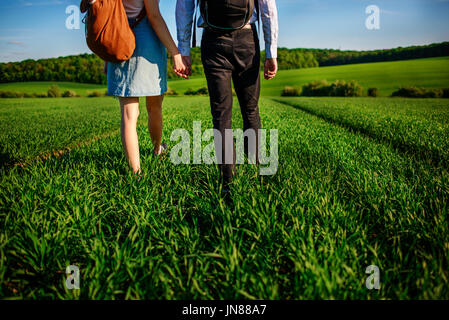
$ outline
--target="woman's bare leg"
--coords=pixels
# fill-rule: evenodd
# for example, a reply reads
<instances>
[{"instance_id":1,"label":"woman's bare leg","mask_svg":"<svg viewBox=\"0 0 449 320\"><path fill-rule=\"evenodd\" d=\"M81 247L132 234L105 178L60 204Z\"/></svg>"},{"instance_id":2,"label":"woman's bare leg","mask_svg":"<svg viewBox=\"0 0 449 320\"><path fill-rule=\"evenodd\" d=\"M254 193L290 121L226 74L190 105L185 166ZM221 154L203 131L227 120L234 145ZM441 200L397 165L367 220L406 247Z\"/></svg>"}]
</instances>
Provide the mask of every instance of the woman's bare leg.
<instances>
[{"instance_id":1,"label":"woman's bare leg","mask_svg":"<svg viewBox=\"0 0 449 320\"><path fill-rule=\"evenodd\" d=\"M137 130L137 121L139 114L139 98L135 97L120 97L121 113L121 136L123 148L128 161L133 170L134 173L140 173L140 158L138 141Z\"/></svg>"},{"instance_id":2,"label":"woman's bare leg","mask_svg":"<svg viewBox=\"0 0 449 320\"><path fill-rule=\"evenodd\" d=\"M158 96L150 96L146 98L148 117L148 127L149 131L152 141L154 149L153 150L154 153L159 154L161 150L162 126L162 109L163 95Z\"/></svg>"}]
</instances>

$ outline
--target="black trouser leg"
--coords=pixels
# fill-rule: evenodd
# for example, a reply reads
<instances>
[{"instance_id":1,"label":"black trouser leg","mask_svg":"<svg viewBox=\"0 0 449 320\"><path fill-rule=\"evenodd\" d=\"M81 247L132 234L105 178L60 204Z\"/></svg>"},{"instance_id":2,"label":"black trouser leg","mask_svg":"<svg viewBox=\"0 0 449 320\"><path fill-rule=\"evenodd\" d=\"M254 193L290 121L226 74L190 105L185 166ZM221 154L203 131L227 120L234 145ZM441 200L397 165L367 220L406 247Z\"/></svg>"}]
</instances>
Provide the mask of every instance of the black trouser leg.
<instances>
[{"instance_id":1,"label":"black trouser leg","mask_svg":"<svg viewBox=\"0 0 449 320\"><path fill-rule=\"evenodd\" d=\"M232 71L218 68L207 68L206 75L210 97L211 109L214 129L217 129L221 134L221 150L215 150L222 156L218 156L219 164L223 178L224 183L226 184L230 182L235 172L235 156L233 138L226 135L226 129L232 130L232 110L233 100L231 82ZM229 150L234 153L231 155L229 154Z\"/></svg>"},{"instance_id":2,"label":"black trouser leg","mask_svg":"<svg viewBox=\"0 0 449 320\"><path fill-rule=\"evenodd\" d=\"M258 139L259 141L258 129L261 129L261 124L258 104L260 93L260 76L259 69L257 66L249 69L239 75L234 74L233 78L235 90L239 101L245 131L249 129L253 130L257 141L253 141L254 145L249 148L248 143L250 142L245 136L244 145L244 150L248 157L248 149L255 153L256 164L258 162Z\"/></svg>"},{"instance_id":3,"label":"black trouser leg","mask_svg":"<svg viewBox=\"0 0 449 320\"><path fill-rule=\"evenodd\" d=\"M258 104L260 93L260 56L259 41L256 27L253 25L251 30L242 30L233 34L234 45L233 50L234 69L233 76L234 87L238 98L241 110L243 121L245 131L249 129L253 130L257 141L250 141L246 137L244 143L244 150L248 156L248 151L255 152L256 160L258 164L258 131L261 127Z\"/></svg>"}]
</instances>

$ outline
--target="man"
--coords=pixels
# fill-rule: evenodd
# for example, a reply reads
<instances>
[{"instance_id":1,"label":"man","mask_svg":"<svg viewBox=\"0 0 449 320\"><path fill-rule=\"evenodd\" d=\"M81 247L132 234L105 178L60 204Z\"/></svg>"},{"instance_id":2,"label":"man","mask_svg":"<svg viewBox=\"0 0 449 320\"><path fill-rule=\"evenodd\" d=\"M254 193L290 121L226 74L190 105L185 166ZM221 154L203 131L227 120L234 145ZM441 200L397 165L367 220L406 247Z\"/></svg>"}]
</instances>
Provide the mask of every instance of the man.
<instances>
[{"instance_id":1,"label":"man","mask_svg":"<svg viewBox=\"0 0 449 320\"><path fill-rule=\"evenodd\" d=\"M273 79L277 72L277 47L278 29L277 10L275 0L232 1L216 0L200 0L201 15L198 21L198 26L204 28L201 46L202 61L208 85L214 129L220 130L222 138L222 150L216 150L223 179L223 187L222 192L227 193L235 171L235 152L232 138L226 137L225 130L232 129L232 105L233 101L231 79L234 84L235 92L239 101L244 124L244 130L253 129L256 135L256 145L248 145L246 140L245 151L258 149L258 131L261 127L258 104L260 93L260 50L256 24L259 19L259 11L262 20L266 54L266 59L264 69L264 77L268 80ZM177 0L176 17L179 49L190 75L191 69L190 48L193 18L196 7L195 0ZM247 7L252 11L246 15L247 19L243 24L243 28L234 28L231 22L239 12L233 12L227 16L228 11L237 10L231 5L240 4L247 2L251 4ZM214 7L218 8L222 6L223 10L213 13ZM258 150L256 156L258 162Z\"/></svg>"}]
</instances>

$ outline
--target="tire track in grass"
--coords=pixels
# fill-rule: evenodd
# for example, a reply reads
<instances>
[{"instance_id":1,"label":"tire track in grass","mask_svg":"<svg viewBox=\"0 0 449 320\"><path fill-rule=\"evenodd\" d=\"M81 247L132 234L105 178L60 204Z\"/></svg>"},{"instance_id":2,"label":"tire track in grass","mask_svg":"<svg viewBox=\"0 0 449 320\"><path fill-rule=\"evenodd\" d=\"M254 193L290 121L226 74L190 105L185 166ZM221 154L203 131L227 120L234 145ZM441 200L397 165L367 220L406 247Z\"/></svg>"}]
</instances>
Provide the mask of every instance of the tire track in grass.
<instances>
[{"instance_id":1,"label":"tire track in grass","mask_svg":"<svg viewBox=\"0 0 449 320\"><path fill-rule=\"evenodd\" d=\"M7 163L3 165L7 168L19 167L23 169L27 168L31 165L41 162L46 161L52 158L56 158L57 159L70 152L81 147L88 146L100 140L108 138L118 134L120 132L120 128L111 132L106 133L101 135L92 137L92 138L58 150L50 152L22 162L17 162L10 164Z\"/></svg>"},{"instance_id":2,"label":"tire track in grass","mask_svg":"<svg viewBox=\"0 0 449 320\"><path fill-rule=\"evenodd\" d=\"M373 251L387 267L411 269L416 265L418 269L421 264L431 263L429 257L437 261L444 261L448 257L443 245L447 241L446 228L447 224L444 220L448 195L447 189L441 189L448 177L446 170L436 170L429 165L396 152L386 145L356 132L351 132L340 126L336 126L310 114L303 112L304 120L311 117L306 126L310 129L303 132L304 123L298 123L296 131L298 142L295 146L287 145L287 153L299 155L296 167L301 163L305 169L304 181L296 182L302 186L308 186L307 180L311 181L315 178L323 182L312 189L318 190L324 185L332 188L327 199L339 204L349 214L341 220L345 225L347 220L357 221L356 225L362 226L366 236L364 240L368 246L379 249ZM411 296L417 296L423 292L407 279ZM390 271L388 277L392 282L401 283L404 279ZM283 123L285 131L287 124L295 121L293 112ZM444 267L437 270L443 278L447 273ZM411 270L403 273L410 277ZM344 230L350 233L349 224ZM333 215L332 222L339 218ZM275 115L283 117L279 111ZM328 205L322 209L329 209Z\"/></svg>"},{"instance_id":3,"label":"tire track in grass","mask_svg":"<svg viewBox=\"0 0 449 320\"><path fill-rule=\"evenodd\" d=\"M116 135L120 133L120 128L114 130L91 137L86 140L81 141L72 143L65 147L60 149L54 150L41 154L29 159L25 159L21 161L15 158L11 158L9 154L1 154L2 159L6 159L0 163L0 168L3 168L7 170L17 167L24 169L34 164L41 162L46 161L52 158L58 159L70 152L81 147L88 146L96 142ZM147 117L139 117L137 124L138 127L146 124L148 119ZM140 102L140 110L146 107L145 103Z\"/></svg>"},{"instance_id":4,"label":"tire track in grass","mask_svg":"<svg viewBox=\"0 0 449 320\"><path fill-rule=\"evenodd\" d=\"M395 139L390 139L386 137L379 135L371 130L348 122L343 122L336 119L331 116L313 110L302 105L293 103L289 101L285 101L278 99L271 99L271 100L294 108L316 117L334 125L341 127L347 130L347 131L360 134L373 140L391 147L396 151L406 156L410 156L430 164L431 165L436 168L444 167L445 169L449 169L449 160L437 150L427 148L423 146L420 146L409 143L401 142Z\"/></svg>"},{"instance_id":5,"label":"tire track in grass","mask_svg":"<svg viewBox=\"0 0 449 320\"><path fill-rule=\"evenodd\" d=\"M52 158L56 158L57 159L70 152L81 147L88 146L96 142L116 135L120 133L120 129L116 129L116 130L93 137L87 140L82 141L66 147L55 151L48 152L25 161L17 162L4 163L1 165L7 168L18 167L23 169L38 162L46 161ZM147 119L138 119L138 126L146 123Z\"/></svg>"},{"instance_id":6,"label":"tire track in grass","mask_svg":"<svg viewBox=\"0 0 449 320\"><path fill-rule=\"evenodd\" d=\"M49 151L44 151L43 153L27 159L25 158L15 157L8 153L0 153L0 168L8 171L15 167L18 167L23 169L40 162L46 161L52 158L58 159L62 156L77 149L84 146L88 146L96 142L116 135L120 133L120 129L118 125L118 129L95 135L91 137L84 137L85 140L70 142L67 146ZM146 111L146 102L141 100L140 103L139 110L140 114L145 114L144 116L140 116L137 123L137 127L146 126L148 119ZM169 109L171 112L173 108L177 108L177 106L181 100L169 97L165 99L163 107L164 112ZM170 112L164 114L164 121L171 121L174 115ZM200 101L206 101L205 97L204 98L191 99L189 103L194 105ZM188 128L192 126L186 124ZM185 104L184 99L182 104Z\"/></svg>"},{"instance_id":7,"label":"tire track in grass","mask_svg":"<svg viewBox=\"0 0 449 320\"><path fill-rule=\"evenodd\" d=\"M296 136L296 144L286 144L280 152L281 160L284 154L298 155L296 161L280 164L280 172L284 173L283 180L290 180L285 175L285 166L303 174L297 175L294 184L300 186L296 194L305 189L312 195L324 188L324 198L329 200L328 204L320 207L320 212L326 212L332 203L338 203L337 208L342 208L344 215L333 212L327 223L324 216L315 215L321 222L316 227L322 227L323 223L342 224L344 232L353 233L356 240L355 232L363 232L364 242L373 249L374 254L379 256L379 265L385 268L418 270L425 253L436 261L444 261L447 257L443 244L446 240L445 222L438 224L436 220L445 216L448 193L439 189L439 180L447 181L447 173L442 170L436 171L430 166L399 153L385 145L358 133L349 131L287 105L279 103L287 109L296 110L287 113L278 108L274 116L283 118L283 136ZM417 296L423 292L413 284L410 279L403 280L412 273L408 271L402 276L389 272L384 276L393 283L406 283L415 290L409 297ZM370 250L355 245L353 249L369 256ZM284 182L274 182L278 186L272 190L282 190ZM302 202L301 207L309 209L311 204ZM361 230L351 229L355 225L361 226ZM396 296L388 289L390 298ZM333 232L341 232L342 229L337 227ZM439 271L448 274L443 266ZM312 211L306 211L309 216Z\"/></svg>"},{"instance_id":8,"label":"tire track in grass","mask_svg":"<svg viewBox=\"0 0 449 320\"><path fill-rule=\"evenodd\" d=\"M0 101L0 124L3 130L0 139L0 168L8 170L14 167L27 166L35 162L53 157L58 157L74 149L115 134L120 130L120 110L117 102L107 98L89 98L69 99L61 98L59 99L33 99L18 101ZM146 123L147 117L139 117L138 125ZM141 101L140 110L141 114L145 108L145 103Z\"/></svg>"}]
</instances>

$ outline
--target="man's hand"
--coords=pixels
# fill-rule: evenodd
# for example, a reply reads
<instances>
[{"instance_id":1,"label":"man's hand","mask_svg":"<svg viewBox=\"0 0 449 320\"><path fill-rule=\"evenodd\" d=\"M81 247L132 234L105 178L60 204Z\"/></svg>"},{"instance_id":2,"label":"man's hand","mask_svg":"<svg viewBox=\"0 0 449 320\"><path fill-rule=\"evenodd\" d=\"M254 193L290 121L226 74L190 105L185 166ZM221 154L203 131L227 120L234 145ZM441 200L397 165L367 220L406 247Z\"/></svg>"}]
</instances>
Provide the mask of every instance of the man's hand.
<instances>
[{"instance_id":1,"label":"man's hand","mask_svg":"<svg viewBox=\"0 0 449 320\"><path fill-rule=\"evenodd\" d=\"M275 77L278 70L278 66L277 59L275 58L268 58L270 59L266 59L264 67L264 76L266 80L270 80L274 78Z\"/></svg>"},{"instance_id":2,"label":"man's hand","mask_svg":"<svg viewBox=\"0 0 449 320\"><path fill-rule=\"evenodd\" d=\"M191 76L192 74L192 66L191 57L189 56L182 56L182 61L183 59L184 64L186 67L186 74L187 76Z\"/></svg>"}]
</instances>

